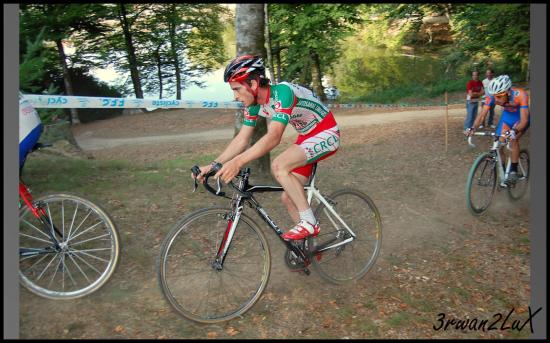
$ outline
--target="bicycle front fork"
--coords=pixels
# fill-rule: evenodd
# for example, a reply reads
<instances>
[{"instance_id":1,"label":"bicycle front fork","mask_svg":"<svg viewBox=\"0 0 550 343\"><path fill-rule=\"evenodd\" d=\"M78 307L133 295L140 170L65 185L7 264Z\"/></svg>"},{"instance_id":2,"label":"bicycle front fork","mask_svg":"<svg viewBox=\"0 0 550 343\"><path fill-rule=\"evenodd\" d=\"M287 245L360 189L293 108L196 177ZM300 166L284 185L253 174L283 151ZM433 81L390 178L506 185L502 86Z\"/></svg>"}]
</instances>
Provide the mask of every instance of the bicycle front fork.
<instances>
[{"instance_id":1,"label":"bicycle front fork","mask_svg":"<svg viewBox=\"0 0 550 343\"><path fill-rule=\"evenodd\" d=\"M226 218L227 222L227 226L223 237L218 248L215 260L212 263L212 267L216 270L221 271L230 246L242 213L243 209L242 203L238 202L236 206L235 205L235 210L230 213L228 213Z\"/></svg>"},{"instance_id":2,"label":"bicycle front fork","mask_svg":"<svg viewBox=\"0 0 550 343\"><path fill-rule=\"evenodd\" d=\"M20 180L19 185L19 194L20 198L19 202L21 208L21 199L31 211L35 217L39 220L44 227L46 232L54 244L55 250L60 249L59 241L55 236L56 232L61 238L61 234L53 224L48 217L45 210L44 211L43 205L39 202L35 205L29 189Z\"/></svg>"}]
</instances>

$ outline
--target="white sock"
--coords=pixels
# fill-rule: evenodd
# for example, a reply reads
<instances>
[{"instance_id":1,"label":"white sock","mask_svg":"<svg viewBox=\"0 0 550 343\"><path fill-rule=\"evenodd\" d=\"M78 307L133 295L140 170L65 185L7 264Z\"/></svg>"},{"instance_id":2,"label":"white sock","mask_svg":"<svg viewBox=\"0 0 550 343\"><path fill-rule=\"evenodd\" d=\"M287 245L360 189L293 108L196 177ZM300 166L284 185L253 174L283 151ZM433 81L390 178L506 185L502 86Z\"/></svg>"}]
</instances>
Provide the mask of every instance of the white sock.
<instances>
[{"instance_id":1,"label":"white sock","mask_svg":"<svg viewBox=\"0 0 550 343\"><path fill-rule=\"evenodd\" d=\"M316 220L313 212L311 208L309 208L305 211L301 212L299 212L299 215L301 220L305 220L312 224L316 224Z\"/></svg>"}]
</instances>

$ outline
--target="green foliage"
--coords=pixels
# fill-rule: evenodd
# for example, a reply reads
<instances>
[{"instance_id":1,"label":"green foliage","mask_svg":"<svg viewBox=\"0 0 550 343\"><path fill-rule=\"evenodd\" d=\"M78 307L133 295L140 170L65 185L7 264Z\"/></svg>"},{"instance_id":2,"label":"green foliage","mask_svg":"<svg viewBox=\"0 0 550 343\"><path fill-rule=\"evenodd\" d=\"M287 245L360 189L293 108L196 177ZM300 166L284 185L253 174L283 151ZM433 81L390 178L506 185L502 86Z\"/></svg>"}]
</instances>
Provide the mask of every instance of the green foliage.
<instances>
[{"instance_id":1,"label":"green foliage","mask_svg":"<svg viewBox=\"0 0 550 343\"><path fill-rule=\"evenodd\" d=\"M341 52L341 40L353 31L353 24L359 22L358 5L338 4L269 4L269 26L272 48L278 45L281 49L281 68L283 72L281 79L292 80L297 79L300 83L307 84L311 79L310 64L311 54L315 53L319 56L322 73L330 69L331 64L337 60Z\"/></svg>"},{"instance_id":2,"label":"green foliage","mask_svg":"<svg viewBox=\"0 0 550 343\"><path fill-rule=\"evenodd\" d=\"M220 4L166 4L125 4L132 40L133 50L137 59L137 68L145 90L150 93L160 93L161 87L164 92L175 93L178 71L182 90L192 84L200 84L199 77L219 67L226 59L222 37L224 26L223 18L229 14ZM87 55L104 61L104 65L111 64L119 74L129 74L130 66L128 60L128 42L124 40L123 32L117 17L117 7L110 7L115 24L104 38L99 49L85 51ZM124 94L131 93L131 79L127 77Z\"/></svg>"},{"instance_id":3,"label":"green foliage","mask_svg":"<svg viewBox=\"0 0 550 343\"><path fill-rule=\"evenodd\" d=\"M362 23L357 26L356 34L347 38L343 44L344 53L340 61L333 66L333 79L340 90L341 101L358 101L390 103L403 101L407 98L418 97L422 98L439 97L446 91L462 91L470 77L472 70L478 70L483 74L486 68L491 67L495 70L496 74L507 73L517 82L525 79L528 64L529 48L529 4L366 4L361 6ZM447 15L450 19L450 33L455 40L450 44L439 46L428 46L416 38L421 35L422 19L430 15Z\"/></svg>"},{"instance_id":4,"label":"green foliage","mask_svg":"<svg viewBox=\"0 0 550 343\"><path fill-rule=\"evenodd\" d=\"M60 92L64 91L63 74L54 42L58 40L72 43L77 52L65 58L70 69L88 70L113 66L116 71L127 76L126 81L118 90L122 96L131 95L130 66L128 59L128 49L133 49L137 57L137 67L148 92L159 92L161 81L173 89L176 81L174 65L178 65L181 78L180 83L183 88L190 84L199 83L198 77L220 66L226 59L222 37L225 26L225 21L229 14L225 8L218 4L153 4L125 4L130 32L134 39L132 48L125 39L120 24L120 4L21 4L20 9L20 37L22 41L20 55L22 61L25 55L32 56L23 67L21 76L23 80L22 84L28 93L40 93L45 91L50 84L61 84ZM36 39L37 27L44 30L42 39ZM34 42L29 55L26 41ZM46 71L42 77L37 76L41 66ZM161 69L160 76L157 71L159 64Z\"/></svg>"},{"instance_id":5,"label":"green foliage","mask_svg":"<svg viewBox=\"0 0 550 343\"><path fill-rule=\"evenodd\" d=\"M116 98L121 97L120 91L109 85L96 79L84 68L73 68L71 71L71 77L74 83L73 90L75 95L84 96L92 96L96 97L100 96L105 97L114 97ZM89 109L83 108L79 110L79 117L82 123L90 122L91 121L101 119L111 118L122 114L122 108Z\"/></svg>"},{"instance_id":6,"label":"green foliage","mask_svg":"<svg viewBox=\"0 0 550 343\"><path fill-rule=\"evenodd\" d=\"M464 4L459 7L461 11L456 11L453 15L455 26L456 45L475 61L486 64L490 63L497 64L501 63L507 69L502 71L517 76L524 80L528 64L530 41L530 5L526 2L516 4Z\"/></svg>"}]
</instances>

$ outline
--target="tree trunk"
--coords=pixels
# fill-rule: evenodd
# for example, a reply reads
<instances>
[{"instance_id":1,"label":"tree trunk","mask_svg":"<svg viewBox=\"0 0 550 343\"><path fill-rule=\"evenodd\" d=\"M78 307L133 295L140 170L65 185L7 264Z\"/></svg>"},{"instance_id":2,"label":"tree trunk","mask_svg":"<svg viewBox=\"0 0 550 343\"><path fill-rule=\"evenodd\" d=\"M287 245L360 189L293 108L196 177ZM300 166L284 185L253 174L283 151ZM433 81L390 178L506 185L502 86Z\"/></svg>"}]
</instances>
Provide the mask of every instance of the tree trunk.
<instances>
[{"instance_id":1,"label":"tree trunk","mask_svg":"<svg viewBox=\"0 0 550 343\"><path fill-rule=\"evenodd\" d=\"M311 59L309 55L304 55L303 59L304 63L304 65L300 73L299 80L299 84L309 89L311 88L312 78L311 71L312 69L311 64Z\"/></svg>"},{"instance_id":2,"label":"tree trunk","mask_svg":"<svg viewBox=\"0 0 550 343\"><path fill-rule=\"evenodd\" d=\"M168 17L169 22L168 25L170 41L172 59L172 63L174 67L174 71L176 82L176 99L181 100L182 85L181 78L181 69L179 64L179 60L177 52L176 31L176 26L173 16ZM176 10L174 4L171 4L172 14L174 14Z\"/></svg>"},{"instance_id":3,"label":"tree trunk","mask_svg":"<svg viewBox=\"0 0 550 343\"><path fill-rule=\"evenodd\" d=\"M264 22L264 4L236 4L236 35L237 55L250 54L266 57L264 34L265 23ZM253 174L259 177L266 176L270 177L270 153L269 153L250 163L250 166L253 170ZM267 123L264 117L259 117L256 126L255 131L250 143L252 145L267 133ZM236 114L235 129L235 136L242 126L243 116L243 111L239 110Z\"/></svg>"},{"instance_id":4,"label":"tree trunk","mask_svg":"<svg viewBox=\"0 0 550 343\"><path fill-rule=\"evenodd\" d=\"M268 5L266 2L264 5L265 20L264 21L265 40L265 44L267 55L267 66L268 76L273 83L275 83L275 79L273 73L273 63L271 46L271 42L269 36L269 27L268 22L269 24L268 13Z\"/></svg>"},{"instance_id":5,"label":"tree trunk","mask_svg":"<svg viewBox=\"0 0 550 343\"><path fill-rule=\"evenodd\" d=\"M66 95L70 96L74 95L69 69L66 62L66 57L61 39L56 39L56 44L58 51L59 59L62 66L63 73L63 77ZM71 112L70 120L72 124L79 124L80 122L78 115L78 112L76 108L70 108L70 114Z\"/></svg>"},{"instance_id":6,"label":"tree trunk","mask_svg":"<svg viewBox=\"0 0 550 343\"><path fill-rule=\"evenodd\" d=\"M326 96L323 89L322 82L322 75L319 56L315 51L310 52L311 62L311 66L312 86L314 91L317 95L323 102L327 100Z\"/></svg>"},{"instance_id":7,"label":"tree trunk","mask_svg":"<svg viewBox=\"0 0 550 343\"><path fill-rule=\"evenodd\" d=\"M133 44L132 36L129 23L127 18L127 14L125 4L119 4L120 15L119 19L121 23L124 35L126 45L126 49L128 54L128 59L131 77L136 97L137 98L143 99L143 92L139 75L138 65Z\"/></svg>"},{"instance_id":8,"label":"tree trunk","mask_svg":"<svg viewBox=\"0 0 550 343\"><path fill-rule=\"evenodd\" d=\"M163 86L162 67L162 61L160 56L160 52L161 44L159 44L159 45L155 51L155 57L157 64L157 70L159 86L159 99L162 99L163 93Z\"/></svg>"},{"instance_id":9,"label":"tree trunk","mask_svg":"<svg viewBox=\"0 0 550 343\"><path fill-rule=\"evenodd\" d=\"M276 79L276 83L279 83L281 79L281 56L280 52L281 52L280 48L280 44L278 41L276 44L276 63L277 67L276 68L277 72Z\"/></svg>"}]
</instances>

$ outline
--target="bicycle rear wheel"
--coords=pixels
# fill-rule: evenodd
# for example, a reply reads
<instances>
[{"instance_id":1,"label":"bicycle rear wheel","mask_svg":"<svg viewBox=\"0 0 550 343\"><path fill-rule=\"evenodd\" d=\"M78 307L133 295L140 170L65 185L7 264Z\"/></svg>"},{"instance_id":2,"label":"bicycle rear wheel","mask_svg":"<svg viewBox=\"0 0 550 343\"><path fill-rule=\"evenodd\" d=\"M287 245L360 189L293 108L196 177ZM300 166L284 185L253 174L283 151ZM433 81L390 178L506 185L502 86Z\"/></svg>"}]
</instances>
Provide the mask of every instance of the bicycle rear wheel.
<instances>
[{"instance_id":1,"label":"bicycle rear wheel","mask_svg":"<svg viewBox=\"0 0 550 343\"><path fill-rule=\"evenodd\" d=\"M21 284L34 294L51 299L73 299L83 297L96 291L108 281L118 264L120 248L119 237L115 224L105 210L88 200L74 194L64 193L49 195L36 199L35 203L40 205L45 211L47 219L57 230L56 237L60 245L56 247L41 221L33 215L32 211L26 205L20 210L19 223L19 241L20 247L19 272Z\"/></svg>"},{"instance_id":2,"label":"bicycle rear wheel","mask_svg":"<svg viewBox=\"0 0 550 343\"><path fill-rule=\"evenodd\" d=\"M244 313L251 308L261 295L267 285L271 266L270 252L266 238L256 224L247 216L242 213L222 268L216 268L214 263L217 252L228 227L231 210L226 208L209 208L197 211L185 217L173 227L163 242L158 263L158 279L162 293L175 310L188 319L202 323L214 323L229 320Z\"/></svg>"},{"instance_id":3,"label":"bicycle rear wheel","mask_svg":"<svg viewBox=\"0 0 550 343\"><path fill-rule=\"evenodd\" d=\"M382 236L382 224L380 214L373 201L365 194L359 191L351 189L341 189L324 198L329 202L336 212L355 234L356 238L352 241L343 245L320 252L312 254L311 261L314 268L325 280L336 284L340 284L361 278L372 268L379 254ZM321 203L315 211L316 218L319 220L321 232L316 238L308 238L308 245L312 251L321 247L339 243L351 237L348 230L344 228L340 221Z\"/></svg>"},{"instance_id":4,"label":"bicycle rear wheel","mask_svg":"<svg viewBox=\"0 0 550 343\"><path fill-rule=\"evenodd\" d=\"M482 153L474 162L469 172L466 188L466 197L468 210L475 215L480 215L487 210L491 203L496 189L497 180L496 161L494 154L488 153Z\"/></svg>"},{"instance_id":5,"label":"bicycle rear wheel","mask_svg":"<svg viewBox=\"0 0 550 343\"><path fill-rule=\"evenodd\" d=\"M518 177L517 181L509 185L508 189L508 193L509 197L512 201L518 200L525 195L526 191L527 193L530 168L529 170L530 163L529 154L527 150L524 149L520 151L520 157L518 163Z\"/></svg>"}]
</instances>

